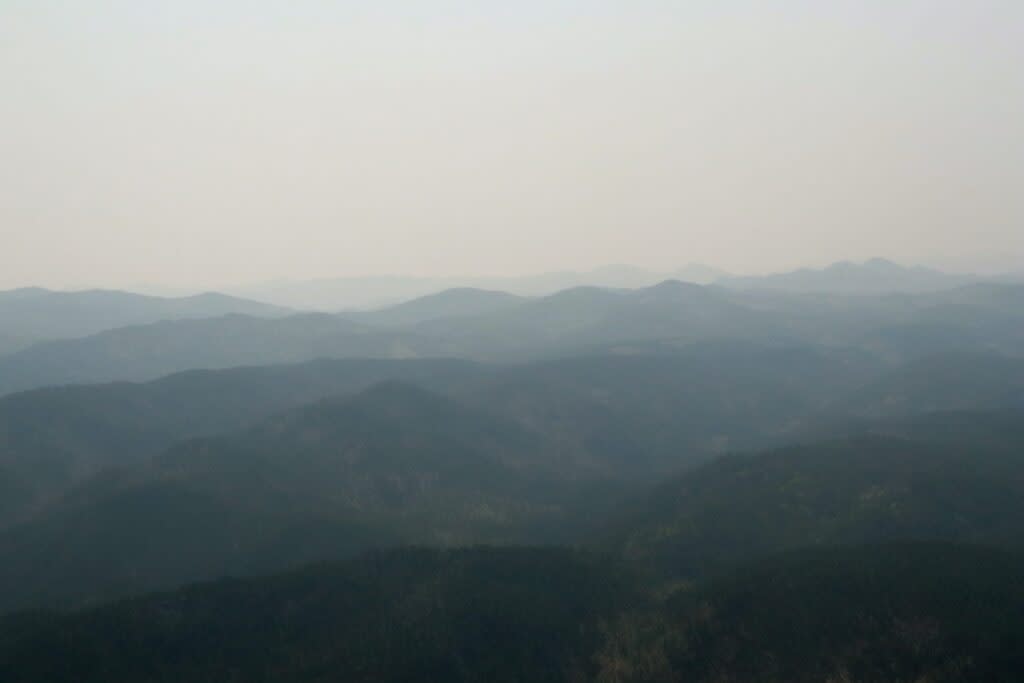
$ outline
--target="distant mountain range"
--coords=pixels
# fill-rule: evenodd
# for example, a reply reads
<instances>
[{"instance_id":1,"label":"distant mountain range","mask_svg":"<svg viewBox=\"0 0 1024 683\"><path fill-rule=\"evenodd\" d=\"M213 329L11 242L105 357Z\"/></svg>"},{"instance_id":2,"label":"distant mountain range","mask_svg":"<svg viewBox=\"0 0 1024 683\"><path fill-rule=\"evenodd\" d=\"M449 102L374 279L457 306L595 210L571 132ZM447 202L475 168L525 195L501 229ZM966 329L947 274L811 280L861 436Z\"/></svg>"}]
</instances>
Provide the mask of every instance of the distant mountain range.
<instances>
[{"instance_id":1,"label":"distant mountain range","mask_svg":"<svg viewBox=\"0 0 1024 683\"><path fill-rule=\"evenodd\" d=\"M118 328L87 337L43 343L0 357L0 394L44 386L124 380L139 381L189 369L298 362L320 358L400 358L455 357L504 362L593 353L669 351L696 342L727 339L761 343L816 344L857 349L888 360L955 351L996 351L1013 355L1024 351L1024 285L978 284L952 290L915 294L859 296L733 289L667 280L651 287L637 289L571 288L546 297L526 298L493 291L451 290L378 311L344 314L304 314L270 318L237 315Z\"/></svg>"},{"instance_id":2,"label":"distant mountain range","mask_svg":"<svg viewBox=\"0 0 1024 683\"><path fill-rule=\"evenodd\" d=\"M654 272L630 266L608 266L591 271L551 273L526 277L448 278L368 277L285 283L236 290L250 299L210 292L192 296L168 298L109 290L63 292L29 288L0 292L0 355L18 351L40 342L85 337L120 328L174 320L214 318L232 314L263 318L286 316L299 310L310 311L343 312L348 320L380 326L408 326L447 318L477 316L507 311L525 303L575 289L626 290L646 289L665 281L709 285L750 295L805 294L838 296L940 293L974 283L995 285L1012 283L1012 278L986 278L950 274L926 268L906 268L879 258L860 264L841 262L820 270L805 269L787 273L738 278L707 266L689 265L672 272Z\"/></svg>"},{"instance_id":3,"label":"distant mountain range","mask_svg":"<svg viewBox=\"0 0 1024 683\"><path fill-rule=\"evenodd\" d=\"M742 289L766 289L795 292L820 292L854 294L916 293L939 291L966 285L984 279L973 275L952 274L924 267L905 267L884 259L876 258L859 264L847 261L835 263L822 269L801 269L789 272L758 276L736 277L729 276L717 278L715 283L723 286Z\"/></svg>"},{"instance_id":4,"label":"distant mountain range","mask_svg":"<svg viewBox=\"0 0 1024 683\"><path fill-rule=\"evenodd\" d=\"M184 370L295 362L323 357L392 357L440 355L426 345L407 346L416 341L412 337L384 330L379 331L340 317L323 314L305 314L281 318L261 318L239 315L191 320L171 321L119 328L84 338L40 343L27 349L0 357L0 386L10 390L56 385L123 380L145 380Z\"/></svg>"},{"instance_id":5,"label":"distant mountain range","mask_svg":"<svg viewBox=\"0 0 1024 683\"><path fill-rule=\"evenodd\" d=\"M658 272L627 265L610 265L588 271L563 271L524 276L460 277L444 277L371 276L276 282L226 289L229 293L292 308L330 312L364 310L387 306L451 289L472 289L498 291L525 297L545 296L563 290L578 287L593 287L627 289L646 287L671 278L705 285L727 274L723 271L696 263L672 271Z\"/></svg>"},{"instance_id":6,"label":"distant mountain range","mask_svg":"<svg viewBox=\"0 0 1024 683\"><path fill-rule=\"evenodd\" d=\"M706 265L692 264L670 271L655 271L628 265L610 265L588 271L567 271L515 277L453 277L443 278L388 276L354 277L268 283L227 289L229 293L292 308L330 312L374 309L450 289L474 289L498 291L525 297L546 296L562 290L580 287L623 289L645 288L666 280L676 280L698 284L717 284L728 288L844 294L924 293L942 290L982 281L1004 282L1013 280L1024 281L1024 276L995 278L965 274L953 274L930 268L904 266L876 257L863 263L844 261L819 269L805 268L789 272L750 276L736 276Z\"/></svg>"},{"instance_id":7,"label":"distant mountain range","mask_svg":"<svg viewBox=\"0 0 1024 683\"><path fill-rule=\"evenodd\" d=\"M349 319L387 326L417 325L424 322L506 311L529 301L529 298L498 291L467 288L454 288L435 293L390 307L363 313L349 313L344 315Z\"/></svg>"},{"instance_id":8,"label":"distant mountain range","mask_svg":"<svg viewBox=\"0 0 1024 683\"><path fill-rule=\"evenodd\" d=\"M26 347L35 341L82 337L121 327L154 323L167 320L196 319L235 314L265 317L281 316L290 312L285 308L216 293L209 293L177 298L164 298L119 291L97 290L64 292L35 288L25 288L0 292L0 354Z\"/></svg>"}]
</instances>

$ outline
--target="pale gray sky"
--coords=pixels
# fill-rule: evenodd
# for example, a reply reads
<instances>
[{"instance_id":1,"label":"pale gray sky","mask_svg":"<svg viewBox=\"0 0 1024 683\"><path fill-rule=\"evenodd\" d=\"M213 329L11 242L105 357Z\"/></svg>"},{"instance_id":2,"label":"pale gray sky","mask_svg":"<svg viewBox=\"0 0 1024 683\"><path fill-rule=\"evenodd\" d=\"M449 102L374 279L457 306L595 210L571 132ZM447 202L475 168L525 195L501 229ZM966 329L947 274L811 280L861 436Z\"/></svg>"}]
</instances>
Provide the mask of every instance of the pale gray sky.
<instances>
[{"instance_id":1,"label":"pale gray sky","mask_svg":"<svg viewBox=\"0 0 1024 683\"><path fill-rule=\"evenodd\" d=\"M146 282L194 288L268 279L375 274L508 274L626 262L663 270L695 260L737 271L762 271L874 256L961 269L1015 269L1024 261L1024 7L1020 0L543 1L344 0L0 0L0 286L124 286Z\"/></svg>"}]
</instances>

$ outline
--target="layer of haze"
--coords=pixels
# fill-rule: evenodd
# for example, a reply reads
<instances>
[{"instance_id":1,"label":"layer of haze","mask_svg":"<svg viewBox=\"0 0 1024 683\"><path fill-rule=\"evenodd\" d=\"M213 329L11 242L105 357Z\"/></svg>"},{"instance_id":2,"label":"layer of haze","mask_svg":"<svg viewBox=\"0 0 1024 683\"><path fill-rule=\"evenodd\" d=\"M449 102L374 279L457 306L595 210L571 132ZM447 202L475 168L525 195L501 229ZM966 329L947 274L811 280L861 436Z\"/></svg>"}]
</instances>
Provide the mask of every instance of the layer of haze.
<instances>
[{"instance_id":1,"label":"layer of haze","mask_svg":"<svg viewBox=\"0 0 1024 683\"><path fill-rule=\"evenodd\" d=\"M1017 0L884 0L743 2L457 1L195 0L0 0L0 286L216 286L257 280L374 274L511 274L621 262L662 269L696 261L746 273L877 256L964 270L1017 269L1024 256L1024 4Z\"/></svg>"}]
</instances>

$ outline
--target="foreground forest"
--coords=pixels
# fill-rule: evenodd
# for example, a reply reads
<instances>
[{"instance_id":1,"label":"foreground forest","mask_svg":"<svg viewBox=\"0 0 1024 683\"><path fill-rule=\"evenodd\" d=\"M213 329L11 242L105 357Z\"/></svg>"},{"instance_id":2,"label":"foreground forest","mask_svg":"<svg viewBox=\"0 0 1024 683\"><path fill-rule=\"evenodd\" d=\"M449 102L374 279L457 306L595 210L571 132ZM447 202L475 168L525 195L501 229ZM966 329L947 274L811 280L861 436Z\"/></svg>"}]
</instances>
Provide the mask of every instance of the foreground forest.
<instances>
[{"instance_id":1,"label":"foreground forest","mask_svg":"<svg viewBox=\"0 0 1024 683\"><path fill-rule=\"evenodd\" d=\"M1024 288L1011 284L958 282L902 292L793 291L784 280L705 287L676 281L633 290L582 288L536 297L459 289L375 311L313 316L221 297L174 301L89 295L89 306L135 306L104 330L40 326L64 301L32 291L0 298L12 337L54 336L0 356L0 548L0 681L602 681L861 681L885 683L1021 679L1024 659Z\"/></svg>"},{"instance_id":2,"label":"foreground forest","mask_svg":"<svg viewBox=\"0 0 1024 683\"><path fill-rule=\"evenodd\" d=\"M550 549L400 550L371 554L345 564L318 566L265 579L219 581L70 614L22 613L6 619L0 639L0 666L10 682L198 681L560 681L771 681L1014 681L1024 665L1024 556L970 546L938 544L902 544L821 549L774 557L708 582L691 585L645 581L608 555Z\"/></svg>"}]
</instances>

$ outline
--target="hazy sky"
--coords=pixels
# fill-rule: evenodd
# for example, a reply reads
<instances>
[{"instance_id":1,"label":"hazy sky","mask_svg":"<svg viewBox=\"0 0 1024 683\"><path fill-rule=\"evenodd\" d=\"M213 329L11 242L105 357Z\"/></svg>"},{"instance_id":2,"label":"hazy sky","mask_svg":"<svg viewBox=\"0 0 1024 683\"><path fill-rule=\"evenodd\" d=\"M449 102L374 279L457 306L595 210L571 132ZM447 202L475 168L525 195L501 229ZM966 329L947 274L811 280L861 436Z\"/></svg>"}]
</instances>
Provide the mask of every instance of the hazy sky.
<instances>
[{"instance_id":1,"label":"hazy sky","mask_svg":"<svg viewBox=\"0 0 1024 683\"><path fill-rule=\"evenodd\" d=\"M1024 2L1017 0L534 1L366 0L0 0L0 285L121 286L144 283L202 287L268 279L375 274L508 274L626 262L663 269L697 260L737 271L762 271L873 255L962 269L1020 269L1024 260Z\"/></svg>"}]
</instances>

